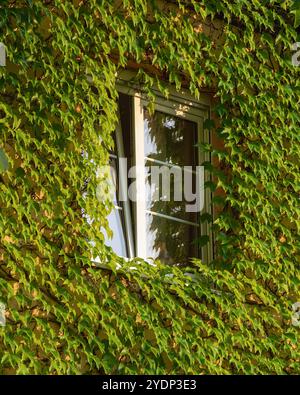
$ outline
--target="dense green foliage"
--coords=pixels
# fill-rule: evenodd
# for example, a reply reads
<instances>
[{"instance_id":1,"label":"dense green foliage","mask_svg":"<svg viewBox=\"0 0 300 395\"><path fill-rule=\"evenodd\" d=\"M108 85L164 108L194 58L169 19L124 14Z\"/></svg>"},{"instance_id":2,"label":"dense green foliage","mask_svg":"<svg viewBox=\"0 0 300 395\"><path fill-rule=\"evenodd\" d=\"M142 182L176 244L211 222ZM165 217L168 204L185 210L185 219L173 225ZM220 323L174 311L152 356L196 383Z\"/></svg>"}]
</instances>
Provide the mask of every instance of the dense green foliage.
<instances>
[{"instance_id":1,"label":"dense green foliage","mask_svg":"<svg viewBox=\"0 0 300 395\"><path fill-rule=\"evenodd\" d=\"M0 37L7 47L7 67L0 67L0 145L9 161L9 169L1 173L0 211L0 301L6 304L6 327L0 327L0 373L226 373L288 373L300 373L299 329L291 324L292 304L299 300L300 226L299 194L300 190L299 155L300 144L299 121L299 69L291 64L291 44L297 41L290 1L224 0L165 1L157 3L153 0L25 1L1 1L0 12ZM227 192L225 201L219 196L214 200L224 208L214 225L219 249L218 259L208 265L197 260L191 270L198 274L199 281L189 281L180 269L159 265L155 267L139 262L122 264L122 269L116 270L119 259L105 246L101 227L108 228L106 216L112 206L108 202L99 203L96 197L96 167L106 163L116 120L117 103L116 78L118 71L133 66L139 69L138 79L149 96L155 81L166 94L166 82L173 83L179 89L182 83L197 97L203 88L214 93L217 103L214 113L221 121L217 129L211 121L206 123L224 142L224 150L210 150L220 161L219 169L211 169L218 178L218 187ZM104 270L91 263L96 255L111 266L111 270ZM92 227L82 212L93 218ZM92 86L85 77L92 76Z\"/></svg>"}]
</instances>

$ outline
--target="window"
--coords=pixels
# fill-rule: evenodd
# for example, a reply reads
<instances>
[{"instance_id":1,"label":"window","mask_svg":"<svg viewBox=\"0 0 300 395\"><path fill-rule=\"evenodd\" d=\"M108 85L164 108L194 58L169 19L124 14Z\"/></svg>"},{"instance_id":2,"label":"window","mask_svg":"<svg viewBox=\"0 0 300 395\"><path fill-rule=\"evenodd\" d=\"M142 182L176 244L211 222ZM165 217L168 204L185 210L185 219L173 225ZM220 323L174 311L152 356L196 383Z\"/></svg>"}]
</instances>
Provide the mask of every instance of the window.
<instances>
[{"instance_id":1,"label":"window","mask_svg":"<svg viewBox=\"0 0 300 395\"><path fill-rule=\"evenodd\" d=\"M209 106L205 103L199 103L185 95L172 94L169 100L163 99L158 93L154 113L148 112L146 100L133 88L129 88L127 82L120 80L119 95L119 113L120 121L115 133L115 151L110 154L113 181L116 187L114 199L114 208L108 219L114 237L106 242L119 255L127 258L140 257L148 260L157 259L171 265L188 264L189 258L199 257L205 261L212 260L212 234L209 224L201 221L201 215L205 212L211 213L211 193L204 189L199 177L204 174L204 182L210 177L204 172L197 173L197 167L210 158L199 150L198 142L209 142L209 134L203 130L203 122L209 115ZM201 210L187 210L196 194L201 194L204 204ZM199 242L200 236L208 235L211 241L202 247ZM191 190L187 199L186 188L186 179L190 181ZM154 174L156 183L152 183Z\"/></svg>"}]
</instances>

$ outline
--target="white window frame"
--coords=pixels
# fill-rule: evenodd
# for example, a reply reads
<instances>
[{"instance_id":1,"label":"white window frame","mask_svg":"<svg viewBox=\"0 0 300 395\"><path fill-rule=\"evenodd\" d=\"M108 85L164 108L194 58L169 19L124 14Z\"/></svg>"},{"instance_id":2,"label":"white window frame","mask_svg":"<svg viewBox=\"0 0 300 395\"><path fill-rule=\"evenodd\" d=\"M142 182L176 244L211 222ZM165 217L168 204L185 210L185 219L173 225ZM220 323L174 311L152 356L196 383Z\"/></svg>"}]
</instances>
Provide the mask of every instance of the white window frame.
<instances>
[{"instance_id":1,"label":"white window frame","mask_svg":"<svg viewBox=\"0 0 300 395\"><path fill-rule=\"evenodd\" d=\"M140 174L136 176L135 205L135 240L133 241L132 223L129 203L125 201L124 208L126 238L130 247L128 253L130 258L139 257L137 258L147 259L146 248L146 213L154 214L146 209L146 194L144 140L144 122L143 109L148 103L146 98L141 92L139 87L129 83L133 80L134 74L127 71L118 76L117 91L132 97L132 114L133 112L132 132L134 144L134 165L141 169ZM183 90L179 93L170 87L169 91L170 93L167 100L158 90L154 88L155 98L155 110L191 121L197 124L198 142L210 143L210 134L208 130L204 130L203 126L205 119L210 118L210 99L208 95L203 94L199 101L192 97L189 92ZM201 259L207 263L211 262L213 258L213 234L209 222L199 222L200 234L209 236L209 241L205 246L201 247ZM116 130L116 140L118 155L120 157L124 157L123 139L121 126L121 120ZM212 192L206 187L204 197L204 207L203 211L213 215L212 208ZM199 150L198 153L198 161L199 165L205 161L211 161L210 154ZM119 169L121 179L127 176L127 169ZM205 170L204 175L204 182L211 180L210 174ZM188 221L182 221L179 222L188 223ZM135 244L135 251L132 249Z\"/></svg>"}]
</instances>

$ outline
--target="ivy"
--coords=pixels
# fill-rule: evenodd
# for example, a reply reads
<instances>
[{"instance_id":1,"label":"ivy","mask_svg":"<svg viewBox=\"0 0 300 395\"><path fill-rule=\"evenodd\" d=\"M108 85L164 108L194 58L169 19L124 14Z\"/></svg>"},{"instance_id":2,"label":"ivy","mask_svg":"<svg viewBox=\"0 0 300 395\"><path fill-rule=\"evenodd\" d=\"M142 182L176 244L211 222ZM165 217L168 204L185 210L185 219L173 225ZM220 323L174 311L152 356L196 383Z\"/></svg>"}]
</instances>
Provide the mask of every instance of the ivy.
<instances>
[{"instance_id":1,"label":"ivy","mask_svg":"<svg viewBox=\"0 0 300 395\"><path fill-rule=\"evenodd\" d=\"M6 308L6 327L0 327L0 373L71 374L91 373L128 374L293 374L300 372L299 345L299 328L292 325L292 305L299 300L300 228L299 189L299 69L291 64L291 46L298 38L298 2L290 0L254 1L239 0L163 1L128 0L16 1L5 0L0 5L0 36L7 49L7 67L0 67L1 100L0 105L1 148L0 153L0 297ZM217 258L208 265L196 259L190 269L192 279L178 267L152 266L138 259L125 263L104 245L103 229L109 232L106 218L111 209L111 203L97 201L97 168L107 163L117 119L117 75L126 68L138 70L136 81L151 100L154 84L167 97L169 83L177 89L185 87L197 98L205 90L214 98L213 121L205 120L205 128L222 139L222 148L207 145L200 148L213 154L215 166L206 166L216 179L206 186L215 192L214 202L220 214L213 224L217 247ZM95 256L109 266L104 269L92 262ZM210 222L211 218L204 213L201 220Z\"/></svg>"}]
</instances>

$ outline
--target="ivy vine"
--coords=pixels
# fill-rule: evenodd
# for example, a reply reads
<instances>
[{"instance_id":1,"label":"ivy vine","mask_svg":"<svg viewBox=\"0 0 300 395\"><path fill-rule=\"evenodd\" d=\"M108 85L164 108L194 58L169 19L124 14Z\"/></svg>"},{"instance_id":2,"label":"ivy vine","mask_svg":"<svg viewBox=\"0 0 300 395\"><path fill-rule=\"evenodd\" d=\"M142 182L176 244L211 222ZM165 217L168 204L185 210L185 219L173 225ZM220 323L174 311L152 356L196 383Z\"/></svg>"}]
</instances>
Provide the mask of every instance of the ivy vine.
<instances>
[{"instance_id":1,"label":"ivy vine","mask_svg":"<svg viewBox=\"0 0 300 395\"><path fill-rule=\"evenodd\" d=\"M6 305L6 325L0 328L0 373L71 374L93 373L138 374L295 374L300 372L299 328L292 324L292 305L299 300L300 229L299 114L299 69L291 63L291 45L298 40L295 2L288 0L189 0L98 0L48 1L2 0L0 7L0 38L7 48L6 67L0 67L0 170L0 231L0 301ZM179 89L184 86L197 98L204 91L210 93L215 103L212 116L217 122L205 125L223 141L223 148L207 147L218 163L212 170L218 192L213 203L221 206L220 213L213 226L218 250L217 258L208 265L196 259L191 269L198 281L190 280L179 268L162 265L151 266L140 260L122 262L104 243L103 228L109 232L107 218L111 205L96 199L97 167L108 162L108 150L113 144L112 136L117 120L117 75L124 69L138 70L137 79L150 98L154 83L167 96L169 83ZM93 263L92 256L108 262L109 269L102 269ZM82 212L94 219L92 227Z\"/></svg>"}]
</instances>

